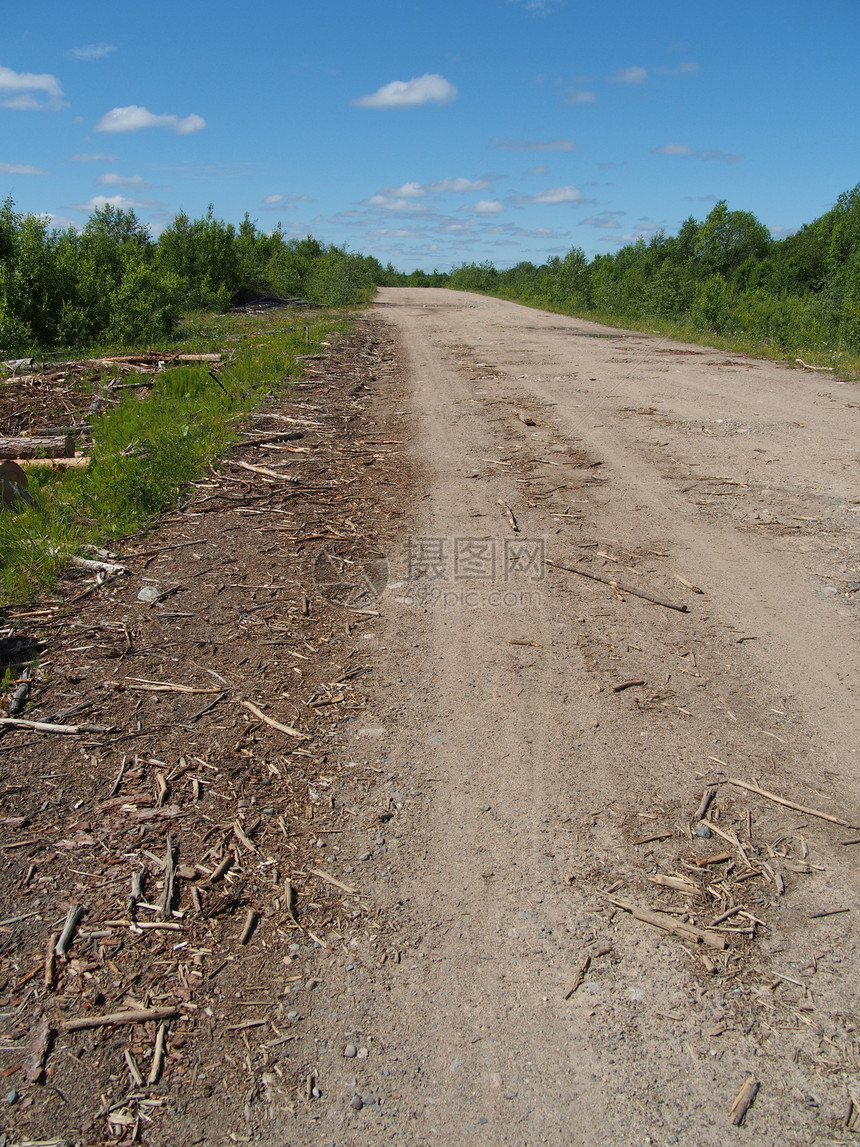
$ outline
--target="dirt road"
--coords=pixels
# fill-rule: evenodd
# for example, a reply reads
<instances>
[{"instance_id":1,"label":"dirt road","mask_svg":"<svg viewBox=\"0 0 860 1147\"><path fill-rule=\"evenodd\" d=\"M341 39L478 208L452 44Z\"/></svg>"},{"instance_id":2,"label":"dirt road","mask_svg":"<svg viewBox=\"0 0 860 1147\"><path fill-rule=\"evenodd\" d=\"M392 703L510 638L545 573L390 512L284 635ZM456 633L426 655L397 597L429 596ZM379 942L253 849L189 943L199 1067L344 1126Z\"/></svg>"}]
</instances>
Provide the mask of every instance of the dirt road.
<instances>
[{"instance_id":1,"label":"dirt road","mask_svg":"<svg viewBox=\"0 0 860 1147\"><path fill-rule=\"evenodd\" d=\"M375 834L346 870L395 926L387 956L357 941L350 962L333 959L315 1006L324 1096L305 1132L308 1143L685 1144L844 1142L860 1101L857 1023L858 936L857 832L731 785L736 778L855 826L860 825L858 738L860 527L860 408L855 387L818 375L446 290L381 290L376 313L392 328L401 351L405 395L392 413L386 387L377 388L370 408L403 428L393 436L418 467L419 493L399 539L389 545L390 584L364 640L383 672L370 709L355 724L350 751L381 772L387 803ZM618 900L701 930L685 939L633 917ZM731 1104L749 1076L761 1086L740 1130L732 1127ZM716 790L702 824L694 816L709 787Z\"/></svg>"},{"instance_id":2,"label":"dirt road","mask_svg":"<svg viewBox=\"0 0 860 1147\"><path fill-rule=\"evenodd\" d=\"M488 1144L802 1145L853 1142L860 1131L858 673L860 401L855 387L834 379L449 291L392 289L243 425L233 448L146 537L126 540L121 577L73 569L49 599L7 611L1 645L10 667L33 662L25 721L4 725L0 752L0 1071L6 1081L0 1143L289 1145ZM732 1106L744 1086L750 1110Z\"/></svg>"}]
</instances>

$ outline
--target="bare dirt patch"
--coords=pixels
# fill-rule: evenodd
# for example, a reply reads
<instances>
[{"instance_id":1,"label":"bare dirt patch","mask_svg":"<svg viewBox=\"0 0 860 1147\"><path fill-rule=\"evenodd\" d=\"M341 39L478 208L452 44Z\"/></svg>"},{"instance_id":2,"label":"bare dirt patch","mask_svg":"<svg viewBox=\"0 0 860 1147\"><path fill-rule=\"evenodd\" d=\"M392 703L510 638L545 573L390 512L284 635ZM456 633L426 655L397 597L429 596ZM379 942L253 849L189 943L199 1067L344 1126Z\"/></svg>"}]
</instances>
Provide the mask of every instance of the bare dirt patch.
<instances>
[{"instance_id":1,"label":"bare dirt patch","mask_svg":"<svg viewBox=\"0 0 860 1147\"><path fill-rule=\"evenodd\" d=\"M81 727L75 736L6 727L0 745L3 876L0 1069L7 1081L3 1141L203 1143L248 1137L262 1117L309 1101L314 1054L305 1019L321 955L347 943L374 910L351 883L340 842L365 829L367 798L377 776L364 761L344 759L343 731L362 715L373 665L363 633L375 605L344 575L337 596L319 580L320 567L349 569L389 535L410 477L384 424L368 422L364 402L380 377L393 386L391 340L377 323L364 320L273 407L253 416L254 438L294 429L300 440L236 448L157 531L127 548L120 559L132 573L96 586L92 573L71 575L58 599L8 614L3 648L14 673L39 650L25 719ZM152 1021L68 1029L109 1014L154 1008ZM53 953L70 913L79 917L61 956Z\"/></svg>"}]
</instances>

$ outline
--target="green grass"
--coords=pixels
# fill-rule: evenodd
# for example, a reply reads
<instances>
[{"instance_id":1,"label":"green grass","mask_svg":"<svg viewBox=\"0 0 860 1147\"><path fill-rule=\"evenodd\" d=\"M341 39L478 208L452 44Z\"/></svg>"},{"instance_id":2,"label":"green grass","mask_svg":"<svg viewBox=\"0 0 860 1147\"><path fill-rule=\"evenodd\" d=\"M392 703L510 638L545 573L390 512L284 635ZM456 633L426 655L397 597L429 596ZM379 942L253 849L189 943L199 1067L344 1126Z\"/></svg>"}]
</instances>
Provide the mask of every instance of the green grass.
<instances>
[{"instance_id":1,"label":"green grass","mask_svg":"<svg viewBox=\"0 0 860 1147\"><path fill-rule=\"evenodd\" d=\"M261 316L195 316L178 343L157 348L161 351L225 351L225 360L217 367L218 381L210 375L210 364L177 366L158 375L150 395L142 400L134 390L124 391L121 402L94 419L92 460L86 468L62 471L36 465L28 468L29 490L36 505L0 512L0 608L30 600L52 588L72 557L88 545L110 544L121 550L121 541L148 528L159 514L182 503L190 483L204 474L207 464L234 442L252 410L286 390L301 374L299 355L316 352L324 338L348 325L342 314L319 312L309 325L301 317L272 312Z\"/></svg>"}]
</instances>

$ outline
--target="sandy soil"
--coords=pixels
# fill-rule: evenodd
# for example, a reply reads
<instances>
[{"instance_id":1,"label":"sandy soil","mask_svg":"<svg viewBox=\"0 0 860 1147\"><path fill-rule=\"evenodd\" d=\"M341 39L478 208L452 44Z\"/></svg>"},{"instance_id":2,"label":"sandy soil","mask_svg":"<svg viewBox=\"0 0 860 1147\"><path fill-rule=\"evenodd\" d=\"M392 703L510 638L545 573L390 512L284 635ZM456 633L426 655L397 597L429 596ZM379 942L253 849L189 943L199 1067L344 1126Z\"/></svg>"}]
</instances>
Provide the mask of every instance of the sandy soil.
<instances>
[{"instance_id":1,"label":"sandy soil","mask_svg":"<svg viewBox=\"0 0 860 1147\"><path fill-rule=\"evenodd\" d=\"M283 496L284 481L226 466L131 560L131 581L94 591L71 631L67 613L44 623L55 672L37 686L33 716L50 716L82 695L116 732L61 750L20 731L5 734L0 763L10 844L5 844L3 1063L10 1062L7 1144L54 1135L59 1142L330 1144L726 1144L798 1144L852 1142L860 1125L860 1037L857 1033L858 681L860 403L855 387L821 376L445 290L386 289L356 335L312 367L307 389L277 414L306 420L308 454L291 462L290 480L317 493L307 501ZM126 912L128 866L147 872L149 899L157 904L166 832L179 833L184 866L171 914L182 939L105 924ZM150 1071L157 1025L69 1033L65 1020L136 1003L176 1005L164 1069L152 1086L129 1081L125 1050ZM73 902L89 905L85 926L50 990L42 987L41 952ZM224 689L213 712L195 716L210 698L133 694L134 679L212 686ZM28 1084L26 1052L44 1015L55 1033L43 1074ZM80 647L100 627L111 631L117 664L88 671ZM183 587L158 619L135 598L144 578ZM243 699L299 729L299 744L241 708ZM759 1088L740 1128L732 1126L731 1105L748 1078ZM103 808L123 755L132 753L121 806ZM62 785L48 812L21 772ZM842 824L752 794L731 781L748 782ZM62 825L62 842L36 843L45 815ZM166 806L150 795L160 766L173 787ZM277 468L285 455L261 447L240 456ZM248 909L260 913L252 940L239 944ZM234 865L217 888L210 873L228 855ZM661 928L627 911L657 909Z\"/></svg>"},{"instance_id":2,"label":"sandy soil","mask_svg":"<svg viewBox=\"0 0 860 1147\"><path fill-rule=\"evenodd\" d=\"M859 833L792 811L726 783L734 777L859 825L858 775L858 477L860 412L854 388L806 373L448 291L381 291L378 313L396 330L408 386L398 417L419 469L421 494L393 562L400 572L382 603L377 641L391 676L354 740L357 756L373 749L398 809L362 870L362 880L401 926L398 965L354 960L317 1016L329 1039L325 1073L330 1091L313 1142L658 1143L802 1143L844 1141L848 1094L857 1095L856 850L842 844ZM688 943L637 920L605 898L610 889L627 902L661 909L703 927L740 905L722 922L725 951ZM505 569L505 547L521 537L545 544L543 574ZM573 564L687 607L683 614L559 569ZM741 1132L732 1129L729 1109L749 1075L761 1085ZM709 840L690 834L701 795L715 785ZM673 874L696 882L693 895L653 883ZM369 1050L363 1062L342 1056L349 1043ZM580 987L568 998L586 955L592 956ZM722 853L727 862L696 866Z\"/></svg>"}]
</instances>

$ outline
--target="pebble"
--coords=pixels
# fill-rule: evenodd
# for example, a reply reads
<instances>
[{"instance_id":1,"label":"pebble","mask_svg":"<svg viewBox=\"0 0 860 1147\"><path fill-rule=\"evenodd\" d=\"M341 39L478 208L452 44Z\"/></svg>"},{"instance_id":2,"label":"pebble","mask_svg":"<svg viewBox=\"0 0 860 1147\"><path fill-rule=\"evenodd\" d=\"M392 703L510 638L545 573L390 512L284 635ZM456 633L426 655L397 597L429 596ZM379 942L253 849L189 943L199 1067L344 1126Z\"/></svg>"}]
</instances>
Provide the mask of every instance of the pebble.
<instances>
[{"instance_id":1,"label":"pebble","mask_svg":"<svg viewBox=\"0 0 860 1147\"><path fill-rule=\"evenodd\" d=\"M153 603L157 601L163 595L163 591L158 585L144 586L139 592L137 596L139 601Z\"/></svg>"},{"instance_id":2,"label":"pebble","mask_svg":"<svg viewBox=\"0 0 860 1147\"><path fill-rule=\"evenodd\" d=\"M10 1105L12 1105L16 1103L18 1099L18 1094L17 1090L13 1089L6 1094L5 1098L5 1102Z\"/></svg>"},{"instance_id":3,"label":"pebble","mask_svg":"<svg viewBox=\"0 0 860 1147\"><path fill-rule=\"evenodd\" d=\"M713 834L709 826L705 824L698 824L694 830L695 835L704 839L710 839Z\"/></svg>"},{"instance_id":4,"label":"pebble","mask_svg":"<svg viewBox=\"0 0 860 1147\"><path fill-rule=\"evenodd\" d=\"M489 812L492 806L488 803L480 805L480 811L484 813Z\"/></svg>"},{"instance_id":5,"label":"pebble","mask_svg":"<svg viewBox=\"0 0 860 1147\"><path fill-rule=\"evenodd\" d=\"M350 1104L351 1108L359 1112L364 1106L363 1100L361 1096L356 1094L353 1097Z\"/></svg>"},{"instance_id":6,"label":"pebble","mask_svg":"<svg viewBox=\"0 0 860 1147\"><path fill-rule=\"evenodd\" d=\"M344 1052L344 1058L350 1059L356 1057L358 1053L356 1046L352 1043L346 1045Z\"/></svg>"},{"instance_id":7,"label":"pebble","mask_svg":"<svg viewBox=\"0 0 860 1147\"><path fill-rule=\"evenodd\" d=\"M364 1047L358 1048L357 1058L362 1059L367 1059L369 1054L368 1048Z\"/></svg>"}]
</instances>

